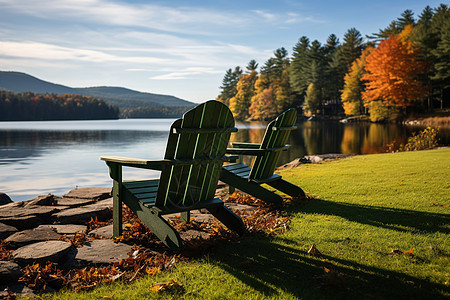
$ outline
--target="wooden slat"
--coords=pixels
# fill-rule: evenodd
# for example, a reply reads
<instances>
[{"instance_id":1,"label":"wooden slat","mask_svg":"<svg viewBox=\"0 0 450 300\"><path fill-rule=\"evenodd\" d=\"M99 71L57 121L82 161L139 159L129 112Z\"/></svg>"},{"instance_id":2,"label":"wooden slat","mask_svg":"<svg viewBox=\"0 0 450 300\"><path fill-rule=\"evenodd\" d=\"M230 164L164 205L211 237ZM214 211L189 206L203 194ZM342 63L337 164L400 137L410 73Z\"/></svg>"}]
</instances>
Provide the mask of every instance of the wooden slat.
<instances>
[{"instance_id":1,"label":"wooden slat","mask_svg":"<svg viewBox=\"0 0 450 300\"><path fill-rule=\"evenodd\" d=\"M248 166L244 164L229 164L224 166L223 167L223 168L229 171L238 171L243 169L247 169L250 170L252 169Z\"/></svg>"},{"instance_id":2,"label":"wooden slat","mask_svg":"<svg viewBox=\"0 0 450 300\"><path fill-rule=\"evenodd\" d=\"M139 188L138 187L134 188L128 188L128 190L134 194L151 193L156 192L158 191L158 187L143 187Z\"/></svg>"},{"instance_id":3,"label":"wooden slat","mask_svg":"<svg viewBox=\"0 0 450 300\"><path fill-rule=\"evenodd\" d=\"M290 131L294 127L296 119L296 111L292 109L283 113L274 120L268 124L260 149L281 149L285 147ZM280 155L280 151L271 151L257 156L252 167L252 170L249 176L250 179L259 180L272 176Z\"/></svg>"},{"instance_id":4,"label":"wooden slat","mask_svg":"<svg viewBox=\"0 0 450 300\"><path fill-rule=\"evenodd\" d=\"M122 184L128 188L132 188L149 187L158 187L160 180L147 180L143 181L139 181L125 182Z\"/></svg>"}]
</instances>

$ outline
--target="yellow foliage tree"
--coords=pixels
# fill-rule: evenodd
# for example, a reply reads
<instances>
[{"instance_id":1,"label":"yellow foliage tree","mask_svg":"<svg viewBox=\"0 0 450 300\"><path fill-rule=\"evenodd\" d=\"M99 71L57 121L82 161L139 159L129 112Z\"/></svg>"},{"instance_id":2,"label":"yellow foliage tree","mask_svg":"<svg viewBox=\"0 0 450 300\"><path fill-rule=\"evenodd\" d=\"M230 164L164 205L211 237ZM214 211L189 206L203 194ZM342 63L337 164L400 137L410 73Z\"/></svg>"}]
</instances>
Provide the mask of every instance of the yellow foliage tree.
<instances>
[{"instance_id":1,"label":"yellow foliage tree","mask_svg":"<svg viewBox=\"0 0 450 300\"><path fill-rule=\"evenodd\" d=\"M352 64L350 71L345 75L344 80L344 87L341 98L344 111L346 115L358 115L362 114L363 103L362 102L362 93L364 89L363 81L362 83L361 78L366 72L364 68L366 63L366 59L370 52L374 48L368 47L362 52L361 57L355 60Z\"/></svg>"}]
</instances>

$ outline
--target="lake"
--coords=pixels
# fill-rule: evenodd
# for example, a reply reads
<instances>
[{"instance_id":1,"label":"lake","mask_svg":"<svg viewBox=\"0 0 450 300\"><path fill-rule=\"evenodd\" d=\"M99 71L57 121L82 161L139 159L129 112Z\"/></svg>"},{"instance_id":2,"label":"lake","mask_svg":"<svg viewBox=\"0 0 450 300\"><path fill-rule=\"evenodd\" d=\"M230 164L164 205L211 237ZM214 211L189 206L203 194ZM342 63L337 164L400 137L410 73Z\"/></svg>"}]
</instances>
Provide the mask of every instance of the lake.
<instances>
[{"instance_id":1,"label":"lake","mask_svg":"<svg viewBox=\"0 0 450 300\"><path fill-rule=\"evenodd\" d=\"M119 120L79 121L0 122L0 191L9 195L14 202L31 199L37 196L50 193L60 195L78 187L112 187L105 162L99 160L100 156L112 155L151 159L163 159L169 128L174 119L120 119ZM305 155L330 153L363 154L386 152L386 145L395 142L404 143L411 134L422 128L395 124L343 124L336 122L306 122L297 124L298 129L292 132L289 142L293 147L282 153L279 165ZM231 141L259 143L263 137L265 124L259 122L237 123L239 132L232 134ZM158 171L138 170L124 168L124 179L150 178L158 176ZM441 130L441 144L449 145L450 129Z\"/></svg>"}]
</instances>

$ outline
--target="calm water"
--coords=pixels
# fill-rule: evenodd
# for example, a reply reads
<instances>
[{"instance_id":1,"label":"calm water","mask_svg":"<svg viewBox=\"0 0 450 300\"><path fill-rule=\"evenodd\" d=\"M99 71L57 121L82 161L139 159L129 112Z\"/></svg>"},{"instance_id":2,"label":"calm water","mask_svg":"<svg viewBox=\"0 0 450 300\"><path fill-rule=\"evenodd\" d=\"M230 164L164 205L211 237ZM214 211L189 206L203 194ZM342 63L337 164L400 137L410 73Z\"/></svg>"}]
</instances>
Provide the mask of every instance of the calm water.
<instances>
[{"instance_id":1,"label":"calm water","mask_svg":"<svg viewBox=\"0 0 450 300\"><path fill-rule=\"evenodd\" d=\"M103 155L112 155L151 159L161 159L164 153L169 129L173 119L122 119L103 121L62 121L40 122L0 122L0 192L6 193L15 201L31 199L39 195L50 193L61 195L77 187L88 187L92 186L107 187L112 186L105 163L98 158ZM282 154L280 164L284 163L305 155L329 153L364 154L386 152L386 145L394 141L405 142L410 133L422 129L393 124L350 124L346 125L335 122L305 122L298 125L298 129L292 132L289 143L294 146ZM250 123L237 123L239 131L232 135L232 141L260 142L264 134L265 124L254 122ZM125 169L125 179L150 178L159 175L156 171ZM441 143L449 146L449 129L441 131Z\"/></svg>"}]
</instances>

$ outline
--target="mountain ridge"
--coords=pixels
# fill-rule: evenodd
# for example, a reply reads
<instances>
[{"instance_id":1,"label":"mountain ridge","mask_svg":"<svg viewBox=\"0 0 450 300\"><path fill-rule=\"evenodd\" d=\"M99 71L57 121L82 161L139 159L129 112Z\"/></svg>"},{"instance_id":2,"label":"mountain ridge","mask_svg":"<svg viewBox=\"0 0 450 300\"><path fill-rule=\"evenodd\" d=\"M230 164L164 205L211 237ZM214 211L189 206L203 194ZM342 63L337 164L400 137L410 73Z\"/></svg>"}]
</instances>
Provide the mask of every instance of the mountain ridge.
<instances>
[{"instance_id":1,"label":"mountain ridge","mask_svg":"<svg viewBox=\"0 0 450 300\"><path fill-rule=\"evenodd\" d=\"M131 109L135 109L139 107L149 108L158 107L190 107L196 105L194 103L174 96L141 92L123 87L109 86L103 86L75 88L46 81L25 73L13 71L0 71L0 89L2 89L17 93L28 92L38 93L72 94L95 97L103 100L108 104L117 106L122 111Z\"/></svg>"}]
</instances>

